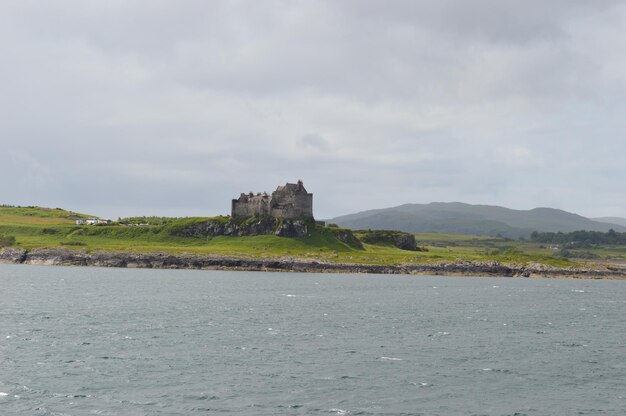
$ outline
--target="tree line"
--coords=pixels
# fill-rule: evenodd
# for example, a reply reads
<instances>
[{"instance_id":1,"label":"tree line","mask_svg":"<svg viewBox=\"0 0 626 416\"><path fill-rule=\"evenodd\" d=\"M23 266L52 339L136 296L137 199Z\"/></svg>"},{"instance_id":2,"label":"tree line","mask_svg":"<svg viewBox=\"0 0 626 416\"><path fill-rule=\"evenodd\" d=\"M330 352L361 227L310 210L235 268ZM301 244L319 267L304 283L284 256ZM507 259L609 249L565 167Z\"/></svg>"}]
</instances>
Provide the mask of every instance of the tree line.
<instances>
[{"instance_id":1,"label":"tree line","mask_svg":"<svg viewBox=\"0 0 626 416\"><path fill-rule=\"evenodd\" d=\"M559 232L542 232L534 231L531 235L531 240L540 243L547 243L574 246L585 247L599 245L626 245L626 232L621 233L611 229L607 232L593 231L586 231L582 230L567 233Z\"/></svg>"},{"instance_id":2,"label":"tree line","mask_svg":"<svg viewBox=\"0 0 626 416\"><path fill-rule=\"evenodd\" d=\"M117 222L121 224L136 224L157 225L165 225L170 223L176 220L176 218L167 217L149 216L141 216L137 217L118 218Z\"/></svg>"}]
</instances>

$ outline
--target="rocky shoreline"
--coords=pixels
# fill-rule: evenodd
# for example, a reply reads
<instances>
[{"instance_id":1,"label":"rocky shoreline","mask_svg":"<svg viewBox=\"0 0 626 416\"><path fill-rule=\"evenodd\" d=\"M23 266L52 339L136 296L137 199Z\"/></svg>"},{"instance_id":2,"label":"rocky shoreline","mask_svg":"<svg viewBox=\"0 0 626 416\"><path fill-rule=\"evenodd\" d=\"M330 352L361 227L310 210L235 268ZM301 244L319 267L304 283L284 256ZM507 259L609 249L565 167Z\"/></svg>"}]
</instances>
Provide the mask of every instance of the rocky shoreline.
<instances>
[{"instance_id":1,"label":"rocky shoreline","mask_svg":"<svg viewBox=\"0 0 626 416\"><path fill-rule=\"evenodd\" d=\"M176 255L160 253L125 253L97 252L91 253L60 248L26 250L18 248L5 248L0 251L0 263L17 264L138 268L228 270L309 272L395 274L436 275L500 276L509 277L560 277L602 279L626 279L626 265L612 264L595 264L584 267L570 268L558 268L538 263L522 265L501 263L496 261L483 262L473 261L465 261L394 265L374 265L350 263L334 263L308 259L286 258L257 259L210 255L201 256L188 254Z\"/></svg>"}]
</instances>

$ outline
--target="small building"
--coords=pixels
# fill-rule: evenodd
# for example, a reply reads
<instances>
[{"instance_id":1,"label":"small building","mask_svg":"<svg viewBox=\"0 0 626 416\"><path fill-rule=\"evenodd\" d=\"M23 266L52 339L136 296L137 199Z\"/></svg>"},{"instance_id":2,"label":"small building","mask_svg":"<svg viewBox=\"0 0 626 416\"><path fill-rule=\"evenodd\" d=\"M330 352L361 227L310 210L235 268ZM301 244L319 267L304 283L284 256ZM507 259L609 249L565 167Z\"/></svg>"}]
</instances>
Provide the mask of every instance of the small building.
<instances>
[{"instance_id":1,"label":"small building","mask_svg":"<svg viewBox=\"0 0 626 416\"><path fill-rule=\"evenodd\" d=\"M247 218L257 216L264 216L289 219L302 217L309 218L313 218L313 210L312 206L313 194L306 191L301 180L296 183L288 183L283 186L278 186L271 196L266 193L241 193L240 198L232 200L232 205L231 214L233 218Z\"/></svg>"}]
</instances>

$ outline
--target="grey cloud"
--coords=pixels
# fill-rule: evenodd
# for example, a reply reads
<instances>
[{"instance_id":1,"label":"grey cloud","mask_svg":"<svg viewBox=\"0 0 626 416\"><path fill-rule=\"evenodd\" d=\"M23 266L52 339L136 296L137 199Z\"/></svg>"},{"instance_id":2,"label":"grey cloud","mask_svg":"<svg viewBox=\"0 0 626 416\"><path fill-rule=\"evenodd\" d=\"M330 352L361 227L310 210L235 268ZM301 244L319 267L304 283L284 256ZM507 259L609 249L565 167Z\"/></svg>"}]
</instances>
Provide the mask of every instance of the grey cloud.
<instances>
[{"instance_id":1,"label":"grey cloud","mask_svg":"<svg viewBox=\"0 0 626 416\"><path fill-rule=\"evenodd\" d=\"M312 149L323 152L326 152L330 150L330 146L327 140L320 135L316 134L304 134L298 141L298 147L306 149Z\"/></svg>"},{"instance_id":2,"label":"grey cloud","mask_svg":"<svg viewBox=\"0 0 626 416\"><path fill-rule=\"evenodd\" d=\"M4 81L0 103L0 174L14 179L0 183L0 203L55 205L111 216L142 214L201 215L227 212L230 198L245 190L271 190L281 182L302 178L316 197L316 212L326 217L363 209L409 202L456 200L529 208L536 205L555 205L589 215L626 215L626 199L613 191L621 187L626 171L619 156L626 151L623 135L626 6L617 1L436 1L197 1L173 3L165 1L51 2L7 2L0 4L0 76Z\"/></svg>"},{"instance_id":3,"label":"grey cloud","mask_svg":"<svg viewBox=\"0 0 626 416\"><path fill-rule=\"evenodd\" d=\"M373 22L384 22L390 25L403 24L407 26L426 26L444 36L450 36L466 41L470 38L491 42L524 43L536 41L542 42L568 35L564 27L568 19L583 15L599 13L620 4L620 0L604 0L593 2L582 0L555 0L538 3L530 3L524 0L475 0L470 2L453 0L442 0L434 2L426 0L411 1L405 0L388 0L382 8L381 2L376 0L351 0L342 2L340 6L345 14Z\"/></svg>"}]
</instances>

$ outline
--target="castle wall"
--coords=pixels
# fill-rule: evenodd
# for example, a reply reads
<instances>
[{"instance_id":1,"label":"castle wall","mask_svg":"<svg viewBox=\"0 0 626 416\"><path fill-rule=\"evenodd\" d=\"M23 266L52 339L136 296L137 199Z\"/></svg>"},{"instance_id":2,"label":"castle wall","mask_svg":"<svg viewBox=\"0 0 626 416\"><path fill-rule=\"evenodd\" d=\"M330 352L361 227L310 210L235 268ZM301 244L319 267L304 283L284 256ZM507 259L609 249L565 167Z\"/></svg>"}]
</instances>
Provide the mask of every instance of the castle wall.
<instances>
[{"instance_id":1,"label":"castle wall","mask_svg":"<svg viewBox=\"0 0 626 416\"><path fill-rule=\"evenodd\" d=\"M313 218L312 200L313 195L307 192L300 180L297 184L288 184L279 187L272 193L271 197L266 194L243 194L237 199L232 200L232 216L239 218L247 218L255 216L268 216L276 218L289 218L308 217Z\"/></svg>"},{"instance_id":2,"label":"castle wall","mask_svg":"<svg viewBox=\"0 0 626 416\"><path fill-rule=\"evenodd\" d=\"M231 212L233 217L246 217L255 216L252 212L252 208L246 201L242 201L234 200L232 202L232 208Z\"/></svg>"},{"instance_id":3,"label":"castle wall","mask_svg":"<svg viewBox=\"0 0 626 416\"><path fill-rule=\"evenodd\" d=\"M237 217L246 218L256 216L270 216L270 204L271 198L267 195L253 195L253 196L242 194L239 199L232 200L232 207L231 212L233 217Z\"/></svg>"}]
</instances>

